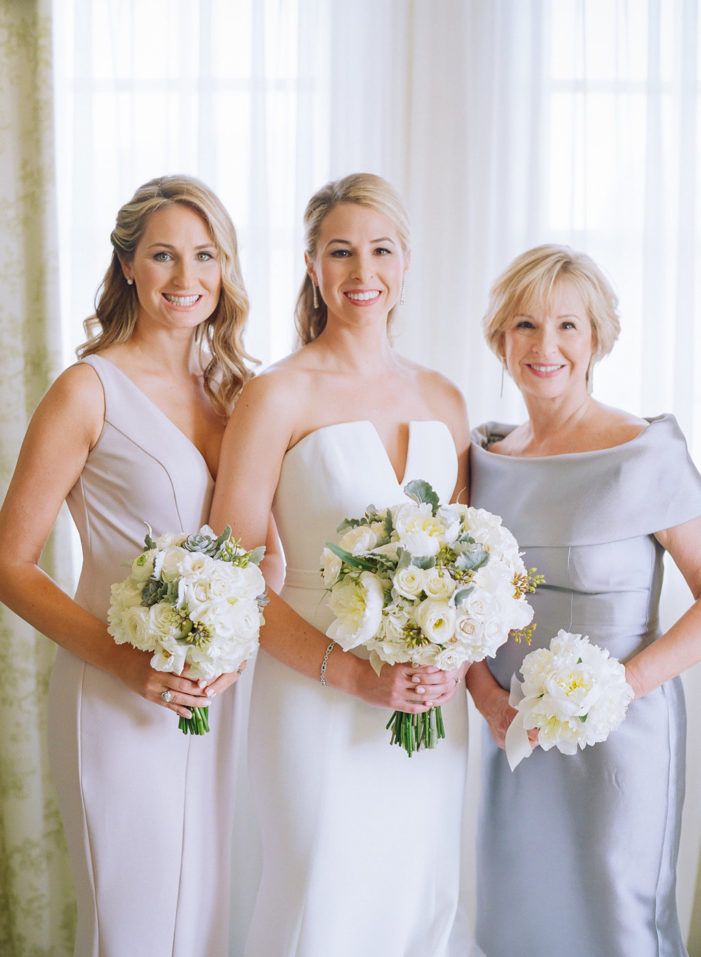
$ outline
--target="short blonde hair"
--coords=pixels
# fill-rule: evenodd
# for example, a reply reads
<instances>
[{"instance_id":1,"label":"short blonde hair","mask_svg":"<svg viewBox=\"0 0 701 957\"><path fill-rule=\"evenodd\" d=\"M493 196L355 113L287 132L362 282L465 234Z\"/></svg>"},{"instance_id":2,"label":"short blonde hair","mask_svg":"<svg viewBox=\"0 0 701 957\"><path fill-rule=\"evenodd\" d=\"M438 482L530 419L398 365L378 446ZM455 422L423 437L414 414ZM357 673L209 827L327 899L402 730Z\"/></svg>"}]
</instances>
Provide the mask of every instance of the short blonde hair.
<instances>
[{"instance_id":1,"label":"short blonde hair","mask_svg":"<svg viewBox=\"0 0 701 957\"><path fill-rule=\"evenodd\" d=\"M546 305L559 281L566 279L573 284L583 299L592 328L595 344L592 362L598 361L611 351L620 333L617 295L603 272L589 256L563 245L547 244L530 249L518 256L496 280L491 288L487 312L483 318L484 333L487 343L499 358L503 359L501 344L502 335L510 320L521 311Z\"/></svg>"},{"instance_id":2,"label":"short blonde hair","mask_svg":"<svg viewBox=\"0 0 701 957\"><path fill-rule=\"evenodd\" d=\"M119 209L110 239L113 249L111 261L96 297L95 313L83 323L89 339L76 350L79 358L98 353L112 344L129 340L135 328L138 311L138 301L135 286L127 284L121 264L131 261L149 219L155 212L174 204L181 204L193 210L202 218L210 233L217 252L221 269L221 290L218 304L211 316L197 328L195 335L202 359L204 388L215 409L223 416L230 413L235 397L252 374L247 363L256 361L246 351L243 344L243 334L249 310L249 303L239 261L236 231L227 211L215 193L199 180L187 175L170 175L153 179L139 187L130 201Z\"/></svg>"},{"instance_id":3,"label":"short blonde hair","mask_svg":"<svg viewBox=\"0 0 701 957\"><path fill-rule=\"evenodd\" d=\"M352 203L367 207L386 216L395 226L402 249L407 255L410 250L410 233L408 215L399 195L387 181L378 175L367 173L356 173L328 183L315 193L308 202L304 216L305 252L310 259L315 259L322 222L335 206L341 203ZM299 293L295 310L295 322L300 344L305 345L317 338L326 326L327 318L327 306L318 296L318 305L314 307L314 291L311 277L306 273ZM389 312L388 325L392 323L394 308Z\"/></svg>"}]
</instances>

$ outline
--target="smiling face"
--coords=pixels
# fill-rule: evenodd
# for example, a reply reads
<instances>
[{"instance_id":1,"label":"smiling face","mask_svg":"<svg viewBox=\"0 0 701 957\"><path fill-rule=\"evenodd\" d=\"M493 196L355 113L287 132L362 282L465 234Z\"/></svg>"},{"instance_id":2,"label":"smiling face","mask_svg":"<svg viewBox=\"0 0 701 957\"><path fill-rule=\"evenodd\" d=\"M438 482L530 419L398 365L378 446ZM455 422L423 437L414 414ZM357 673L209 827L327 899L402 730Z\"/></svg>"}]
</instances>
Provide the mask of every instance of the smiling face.
<instances>
[{"instance_id":1,"label":"smiling face","mask_svg":"<svg viewBox=\"0 0 701 957\"><path fill-rule=\"evenodd\" d=\"M125 277L134 280L139 306L137 324L152 322L168 328L193 329L212 315L218 305L221 288L221 269L217 251L207 225L203 218L190 207L181 203L174 203L153 213L149 218L131 260L122 264Z\"/></svg>"},{"instance_id":2,"label":"smiling face","mask_svg":"<svg viewBox=\"0 0 701 957\"><path fill-rule=\"evenodd\" d=\"M404 274L408 265L408 258L402 247L395 225L387 216L370 207L354 203L339 203L326 215L321 224L316 252L313 258L307 257L307 268L328 309L329 319L333 317L343 322L357 322L361 320L386 319L389 312L399 300Z\"/></svg>"},{"instance_id":3,"label":"smiling face","mask_svg":"<svg viewBox=\"0 0 701 957\"><path fill-rule=\"evenodd\" d=\"M584 300L573 282L561 278L554 287L549 301L546 305L526 307L513 317L504 330L502 344L507 369L525 397L556 398L574 390L587 394L587 375L595 345L592 327Z\"/></svg>"}]
</instances>

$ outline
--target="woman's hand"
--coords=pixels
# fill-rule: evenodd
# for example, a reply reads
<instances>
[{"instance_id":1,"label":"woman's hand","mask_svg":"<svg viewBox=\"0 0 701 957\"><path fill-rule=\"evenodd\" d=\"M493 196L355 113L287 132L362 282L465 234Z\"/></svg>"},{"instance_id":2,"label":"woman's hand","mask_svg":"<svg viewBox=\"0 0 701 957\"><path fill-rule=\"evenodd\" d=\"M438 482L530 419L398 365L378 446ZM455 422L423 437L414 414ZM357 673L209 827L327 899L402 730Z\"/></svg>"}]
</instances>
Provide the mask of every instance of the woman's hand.
<instances>
[{"instance_id":1,"label":"woman's hand","mask_svg":"<svg viewBox=\"0 0 701 957\"><path fill-rule=\"evenodd\" d=\"M500 749L505 750L505 735L511 723L518 713L509 703L509 692L504 689L495 681L484 662L481 662L471 667L468 678L468 685L476 707L487 723L495 742ZM538 742L538 730L532 730L527 733L531 744L534 748Z\"/></svg>"},{"instance_id":2,"label":"woman's hand","mask_svg":"<svg viewBox=\"0 0 701 957\"><path fill-rule=\"evenodd\" d=\"M417 667L410 664L383 665L379 677L367 661L356 659L359 666L359 673L356 682L355 694L367 703L374 706L414 714L423 713L433 707L441 706L449 701L461 685L461 671L444 671L434 667Z\"/></svg>"},{"instance_id":3,"label":"woman's hand","mask_svg":"<svg viewBox=\"0 0 701 957\"><path fill-rule=\"evenodd\" d=\"M212 697L224 688L215 688L213 695L210 690L224 678L231 679L224 687L236 680L238 673L232 675L223 675L210 685L201 686L199 682L186 677L153 669L150 664L151 655L125 644L114 646L115 653L110 663L109 670L128 687L146 700L172 711L184 718L191 718L191 708L208 706ZM170 692L170 700L165 700L161 695Z\"/></svg>"}]
</instances>

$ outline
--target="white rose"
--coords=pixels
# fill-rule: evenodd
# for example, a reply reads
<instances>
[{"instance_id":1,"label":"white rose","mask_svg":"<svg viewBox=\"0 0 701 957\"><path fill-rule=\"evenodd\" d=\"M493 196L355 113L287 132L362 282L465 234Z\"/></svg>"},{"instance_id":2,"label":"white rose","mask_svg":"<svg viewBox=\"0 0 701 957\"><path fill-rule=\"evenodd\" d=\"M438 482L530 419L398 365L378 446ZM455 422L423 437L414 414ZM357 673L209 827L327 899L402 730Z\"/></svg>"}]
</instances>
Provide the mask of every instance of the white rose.
<instances>
[{"instance_id":1,"label":"white rose","mask_svg":"<svg viewBox=\"0 0 701 957\"><path fill-rule=\"evenodd\" d=\"M418 605L414 612L415 618L424 635L432 642L438 644L444 644L454 635L456 614L454 608L444 602L427 599Z\"/></svg>"},{"instance_id":2,"label":"white rose","mask_svg":"<svg viewBox=\"0 0 701 957\"><path fill-rule=\"evenodd\" d=\"M382 584L377 576L369 572L362 572L358 579L347 577L335 585L326 601L337 619L327 629L326 635L335 641L346 651L363 644L376 634L381 624L384 595Z\"/></svg>"},{"instance_id":3,"label":"white rose","mask_svg":"<svg viewBox=\"0 0 701 957\"><path fill-rule=\"evenodd\" d=\"M371 526L365 525L360 525L346 531L342 536L339 542L340 547L354 555L361 555L369 551L378 545L378 536Z\"/></svg>"},{"instance_id":4,"label":"white rose","mask_svg":"<svg viewBox=\"0 0 701 957\"><path fill-rule=\"evenodd\" d=\"M456 585L454 581L448 572L444 569L432 568L425 571L424 586L424 590L427 597L436 600L447 600L454 593Z\"/></svg>"},{"instance_id":5,"label":"white rose","mask_svg":"<svg viewBox=\"0 0 701 957\"><path fill-rule=\"evenodd\" d=\"M180 643L171 636L160 638L150 664L155 670L177 674L181 674L187 662L189 647L185 642Z\"/></svg>"},{"instance_id":6,"label":"white rose","mask_svg":"<svg viewBox=\"0 0 701 957\"><path fill-rule=\"evenodd\" d=\"M213 567L208 575L210 584L209 593L214 598L239 598L254 599L265 592L265 580L258 566L252 563L244 567L237 566L221 562L214 562Z\"/></svg>"},{"instance_id":7,"label":"white rose","mask_svg":"<svg viewBox=\"0 0 701 957\"><path fill-rule=\"evenodd\" d=\"M326 589L330 589L338 580L342 567L341 560L331 549L324 547L321 558L321 570L323 583Z\"/></svg>"},{"instance_id":8,"label":"white rose","mask_svg":"<svg viewBox=\"0 0 701 957\"><path fill-rule=\"evenodd\" d=\"M183 620L174 607L168 602L159 602L148 608L149 616L149 627L152 633L159 641L166 637L177 638L182 636L183 632Z\"/></svg>"},{"instance_id":9,"label":"white rose","mask_svg":"<svg viewBox=\"0 0 701 957\"><path fill-rule=\"evenodd\" d=\"M424 578L425 574L424 570L413 565L409 565L396 571L392 580L393 586L397 593L406 598L411 599L418 597L424 589Z\"/></svg>"}]
</instances>

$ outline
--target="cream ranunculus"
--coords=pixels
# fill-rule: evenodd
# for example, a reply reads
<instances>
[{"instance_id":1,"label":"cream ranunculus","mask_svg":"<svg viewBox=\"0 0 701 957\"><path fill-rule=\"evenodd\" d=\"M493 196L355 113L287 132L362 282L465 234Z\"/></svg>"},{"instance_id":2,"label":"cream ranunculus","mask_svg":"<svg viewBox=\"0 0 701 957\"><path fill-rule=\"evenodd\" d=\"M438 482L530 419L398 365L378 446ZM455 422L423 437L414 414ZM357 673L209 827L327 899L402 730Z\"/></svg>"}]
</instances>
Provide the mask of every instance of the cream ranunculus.
<instances>
[{"instance_id":1,"label":"cream ranunculus","mask_svg":"<svg viewBox=\"0 0 701 957\"><path fill-rule=\"evenodd\" d=\"M142 553L133 560L131 567L131 578L135 581L144 582L153 575L155 550L153 549Z\"/></svg>"},{"instance_id":2,"label":"cream ranunculus","mask_svg":"<svg viewBox=\"0 0 701 957\"><path fill-rule=\"evenodd\" d=\"M424 586L425 573L424 570L415 566L409 565L396 571L392 581L395 591L400 595L406 598L411 599L417 598L423 590Z\"/></svg>"},{"instance_id":3,"label":"cream ranunculus","mask_svg":"<svg viewBox=\"0 0 701 957\"><path fill-rule=\"evenodd\" d=\"M444 644L454 635L456 614L455 609L446 602L427 599L418 605L414 612L417 623L426 637L435 644Z\"/></svg>"},{"instance_id":4,"label":"cream ranunculus","mask_svg":"<svg viewBox=\"0 0 701 957\"><path fill-rule=\"evenodd\" d=\"M381 581L374 573L362 572L358 579L348 576L333 587L327 601L336 618L325 633L345 650L350 650L365 643L376 634L381 624L384 593Z\"/></svg>"}]
</instances>

